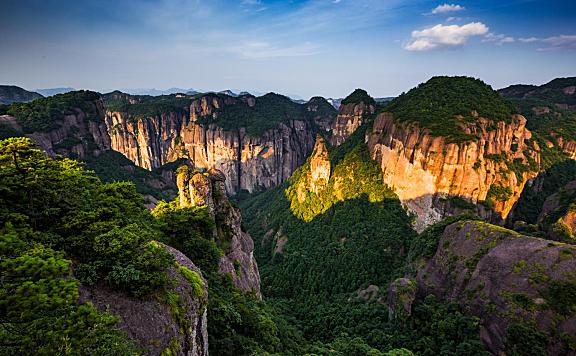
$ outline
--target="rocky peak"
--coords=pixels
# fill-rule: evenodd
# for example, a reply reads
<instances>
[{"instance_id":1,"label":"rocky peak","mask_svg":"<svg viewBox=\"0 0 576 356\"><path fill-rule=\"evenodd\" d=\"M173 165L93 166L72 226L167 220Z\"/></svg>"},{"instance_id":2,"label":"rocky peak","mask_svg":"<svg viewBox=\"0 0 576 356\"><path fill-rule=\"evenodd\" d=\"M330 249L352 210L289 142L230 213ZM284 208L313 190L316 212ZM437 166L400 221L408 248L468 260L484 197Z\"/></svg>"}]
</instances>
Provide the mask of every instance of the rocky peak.
<instances>
[{"instance_id":1,"label":"rocky peak","mask_svg":"<svg viewBox=\"0 0 576 356\"><path fill-rule=\"evenodd\" d=\"M254 244L250 235L242 229L242 217L239 209L230 202L226 193L225 183L226 177L221 171L213 168L203 171L193 169L188 166L181 166L177 171L177 181L181 207L205 207L208 211L210 218L214 220L215 225L213 233L220 247L224 249L225 255L220 258L219 267L219 273L230 275L236 287L247 292L253 292L257 297L261 298L259 273L256 261L253 255Z\"/></svg>"},{"instance_id":2,"label":"rocky peak","mask_svg":"<svg viewBox=\"0 0 576 356\"><path fill-rule=\"evenodd\" d=\"M317 194L326 187L330 178L331 167L328 150L326 147L323 136L317 135L315 146L310 161L311 172L310 183L311 191Z\"/></svg>"},{"instance_id":3,"label":"rocky peak","mask_svg":"<svg viewBox=\"0 0 576 356\"><path fill-rule=\"evenodd\" d=\"M368 116L374 114L375 110L375 101L364 91L360 89L356 89L355 91L342 101L338 114L332 126L332 133L331 144L336 146L342 143L363 124Z\"/></svg>"}]
</instances>

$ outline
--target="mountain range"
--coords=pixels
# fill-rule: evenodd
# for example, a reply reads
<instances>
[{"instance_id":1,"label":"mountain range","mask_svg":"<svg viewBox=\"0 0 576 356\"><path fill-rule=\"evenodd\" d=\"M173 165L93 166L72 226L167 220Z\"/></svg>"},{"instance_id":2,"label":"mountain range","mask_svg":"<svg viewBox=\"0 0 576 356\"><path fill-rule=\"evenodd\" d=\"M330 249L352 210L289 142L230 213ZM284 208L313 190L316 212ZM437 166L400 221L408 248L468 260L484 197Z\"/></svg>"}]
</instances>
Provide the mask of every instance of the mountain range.
<instances>
[{"instance_id":1,"label":"mountain range","mask_svg":"<svg viewBox=\"0 0 576 356\"><path fill-rule=\"evenodd\" d=\"M541 86L515 85L496 91L477 78L437 76L394 98L374 98L359 88L343 99L312 98L301 102L276 93L261 95L234 92L202 93L191 90L95 93L90 91L73 91L44 98L16 87L4 88L0 110L0 158L0 215L5 223L2 268L15 296L2 295L0 308L15 332L0 331L15 353L34 350L54 351L62 337L86 353L94 352L205 355L292 354L379 355L445 354L474 355L573 354L576 350L576 204L576 77L555 79ZM39 303L42 294L61 294L62 303ZM52 334L35 335L35 330L47 331L50 325L59 325ZM21 279L35 288L22 290Z\"/></svg>"}]
</instances>

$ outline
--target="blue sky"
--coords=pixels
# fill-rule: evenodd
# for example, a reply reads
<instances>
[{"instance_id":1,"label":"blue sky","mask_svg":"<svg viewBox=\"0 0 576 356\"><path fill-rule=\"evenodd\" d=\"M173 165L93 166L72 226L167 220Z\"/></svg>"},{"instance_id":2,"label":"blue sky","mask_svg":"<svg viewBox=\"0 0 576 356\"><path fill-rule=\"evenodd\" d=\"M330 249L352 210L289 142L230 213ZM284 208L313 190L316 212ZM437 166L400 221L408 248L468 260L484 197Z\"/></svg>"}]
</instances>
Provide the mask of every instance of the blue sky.
<instances>
[{"instance_id":1,"label":"blue sky","mask_svg":"<svg viewBox=\"0 0 576 356\"><path fill-rule=\"evenodd\" d=\"M477 1L318 0L75 0L0 0L0 83L19 85L28 89L67 86L97 90L120 88L162 88L177 87L210 90L236 89L263 92L273 91L307 98L311 96L343 97L359 86L374 96L394 96L436 75L466 75L478 77L497 88L516 83L544 83L555 77L576 75L576 1L521 1Z\"/></svg>"}]
</instances>

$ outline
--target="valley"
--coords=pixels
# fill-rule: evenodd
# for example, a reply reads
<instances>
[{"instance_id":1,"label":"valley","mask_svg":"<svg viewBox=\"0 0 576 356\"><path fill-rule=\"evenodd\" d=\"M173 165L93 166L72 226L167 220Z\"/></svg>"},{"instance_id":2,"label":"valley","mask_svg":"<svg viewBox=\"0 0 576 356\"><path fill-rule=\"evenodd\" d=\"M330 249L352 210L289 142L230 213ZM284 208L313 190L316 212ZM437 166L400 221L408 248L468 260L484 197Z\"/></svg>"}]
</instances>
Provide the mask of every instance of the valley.
<instances>
[{"instance_id":1,"label":"valley","mask_svg":"<svg viewBox=\"0 0 576 356\"><path fill-rule=\"evenodd\" d=\"M335 106L320 96L301 102L279 94L181 93L155 96L73 91L48 97L33 97L13 88L0 105L0 261L3 284L0 293L2 354L323 355L569 355L576 352L576 182L576 77L555 79L541 86L515 85L497 91L479 79L439 75L394 98L378 99L358 88Z\"/></svg>"}]
</instances>

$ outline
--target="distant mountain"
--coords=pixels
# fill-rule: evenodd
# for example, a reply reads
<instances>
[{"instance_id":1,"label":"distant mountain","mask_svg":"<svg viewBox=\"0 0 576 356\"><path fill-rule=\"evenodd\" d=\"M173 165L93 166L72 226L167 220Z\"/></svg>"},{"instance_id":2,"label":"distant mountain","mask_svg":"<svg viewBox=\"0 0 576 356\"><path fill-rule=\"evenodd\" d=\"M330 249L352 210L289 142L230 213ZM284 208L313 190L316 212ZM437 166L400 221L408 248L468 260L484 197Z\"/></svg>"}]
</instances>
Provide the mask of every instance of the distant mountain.
<instances>
[{"instance_id":1,"label":"distant mountain","mask_svg":"<svg viewBox=\"0 0 576 356\"><path fill-rule=\"evenodd\" d=\"M329 103L337 109L339 109L340 106L343 99L344 98L330 98L326 99Z\"/></svg>"},{"instance_id":2,"label":"distant mountain","mask_svg":"<svg viewBox=\"0 0 576 356\"><path fill-rule=\"evenodd\" d=\"M154 88L124 88L119 90L123 92L132 95L147 95L154 96L169 95L179 93L184 93L192 95L199 93L199 92L192 88L186 89L182 88L173 87L168 89L163 90Z\"/></svg>"},{"instance_id":3,"label":"distant mountain","mask_svg":"<svg viewBox=\"0 0 576 356\"><path fill-rule=\"evenodd\" d=\"M14 86L4 85L0 85L0 104L9 104L17 102L28 102L37 99L44 97L40 94L35 92L28 91L20 87Z\"/></svg>"},{"instance_id":4,"label":"distant mountain","mask_svg":"<svg viewBox=\"0 0 576 356\"><path fill-rule=\"evenodd\" d=\"M45 97L54 96L54 95L67 93L73 91L77 90L76 89L69 87L61 87L57 88L36 89L35 88L35 92L39 93Z\"/></svg>"}]
</instances>

